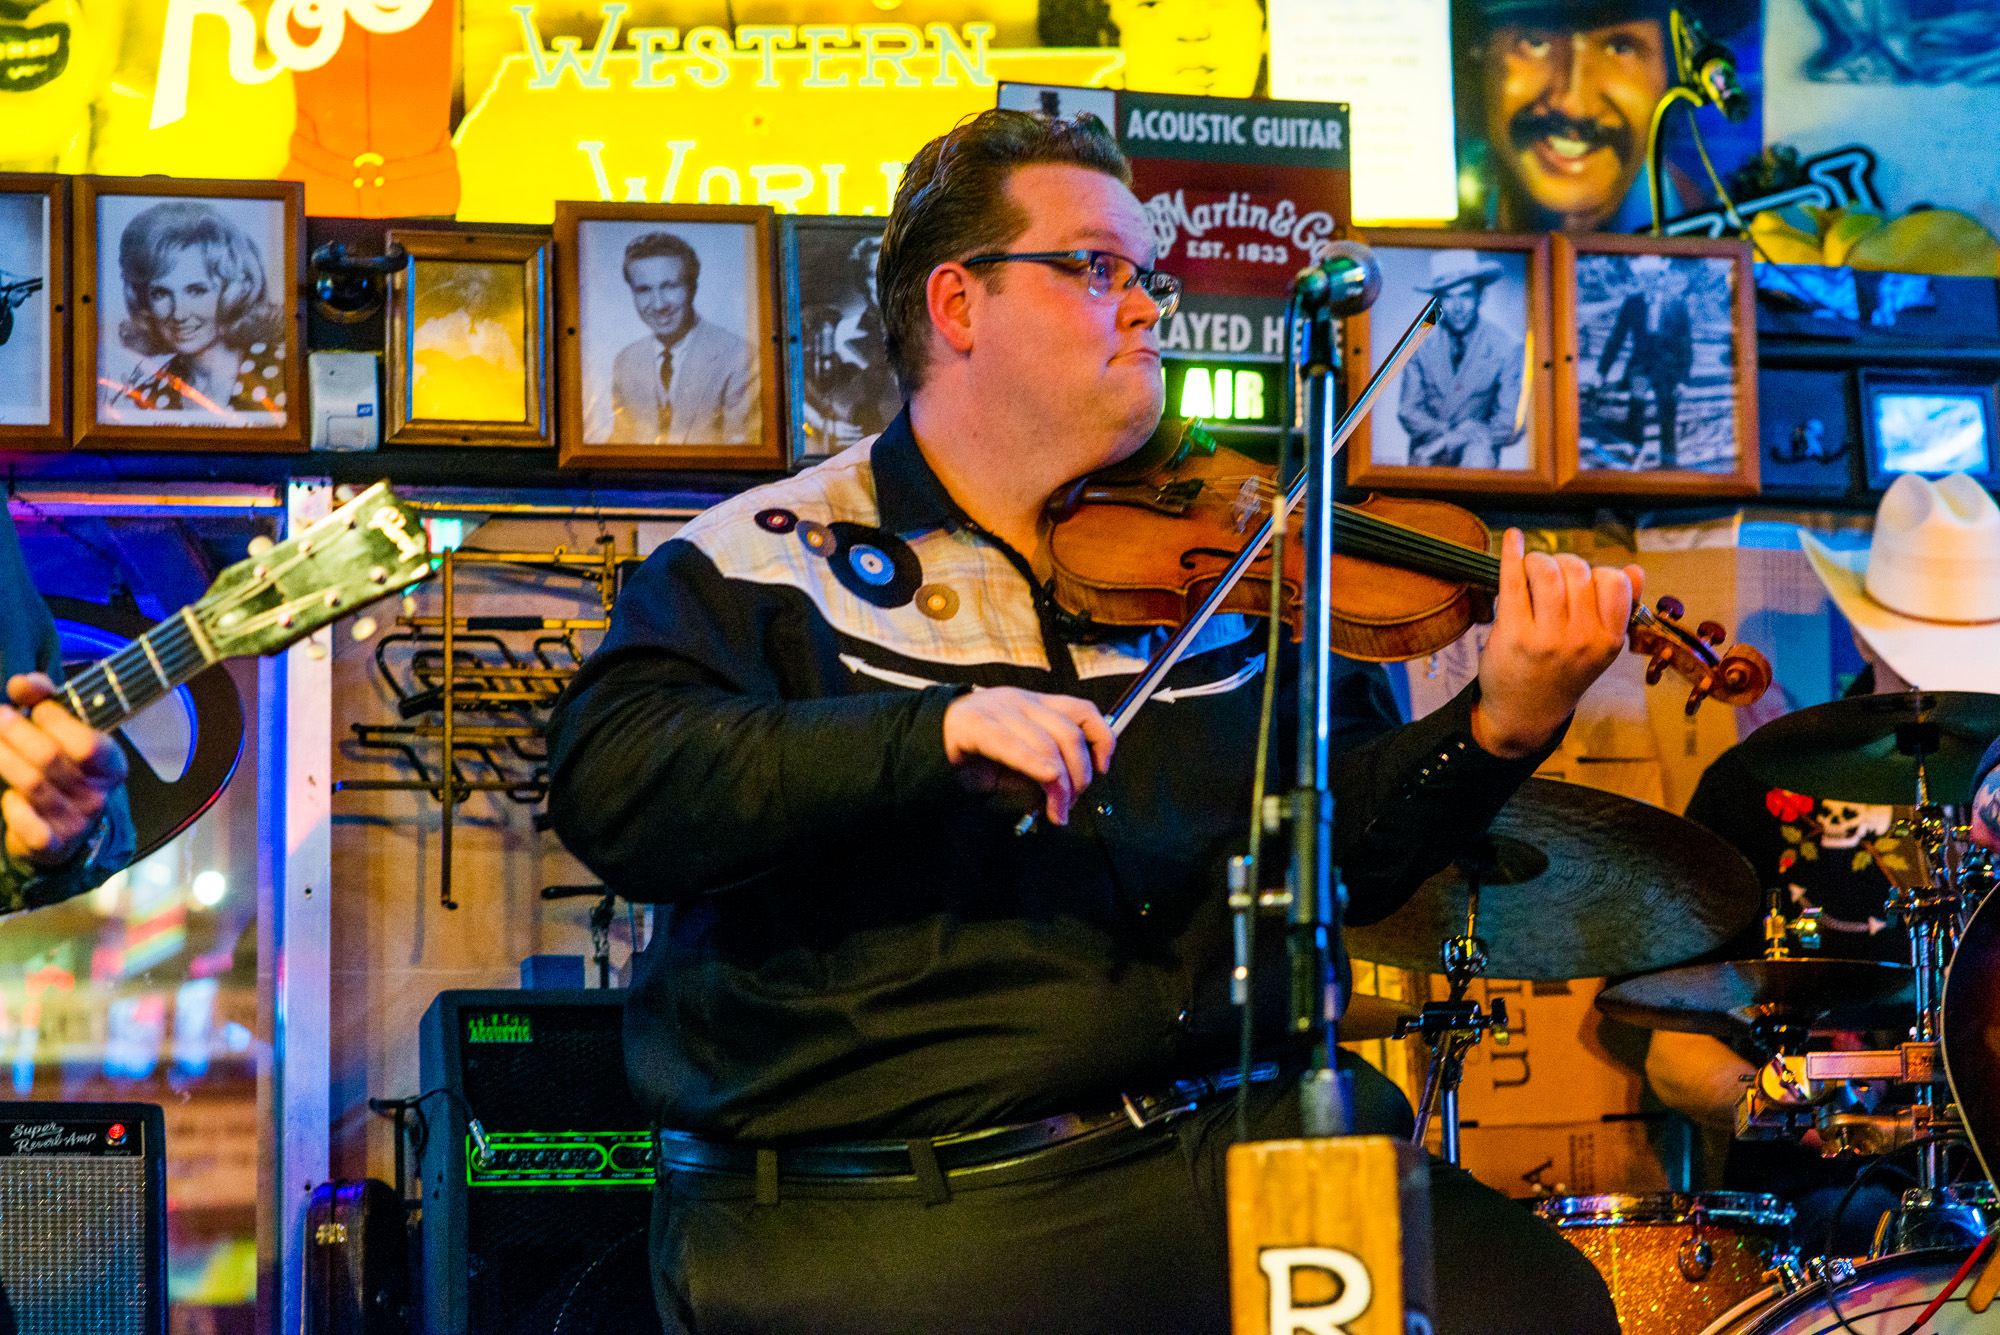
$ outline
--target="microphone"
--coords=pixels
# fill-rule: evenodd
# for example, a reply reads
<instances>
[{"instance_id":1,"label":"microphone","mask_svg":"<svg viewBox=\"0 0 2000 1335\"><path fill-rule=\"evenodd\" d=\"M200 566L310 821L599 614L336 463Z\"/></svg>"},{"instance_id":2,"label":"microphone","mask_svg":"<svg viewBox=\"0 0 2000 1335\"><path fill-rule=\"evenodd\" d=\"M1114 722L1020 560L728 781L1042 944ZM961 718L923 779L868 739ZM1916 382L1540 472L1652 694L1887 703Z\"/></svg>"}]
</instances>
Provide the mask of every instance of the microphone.
<instances>
[{"instance_id":1,"label":"microphone","mask_svg":"<svg viewBox=\"0 0 2000 1335\"><path fill-rule=\"evenodd\" d=\"M1740 83L1734 55L1728 46L1708 33L1698 21L1676 10L1676 15L1685 34L1686 44L1681 50L1682 79L1696 89L1732 123L1740 123L1750 115L1750 99Z\"/></svg>"},{"instance_id":2,"label":"microphone","mask_svg":"<svg viewBox=\"0 0 2000 1335\"><path fill-rule=\"evenodd\" d=\"M1299 271L1293 282L1293 294L1303 312L1325 311L1336 318L1347 318L1367 310L1379 296L1383 281L1380 265L1372 250L1358 242L1342 240L1330 243L1316 263Z\"/></svg>"}]
</instances>

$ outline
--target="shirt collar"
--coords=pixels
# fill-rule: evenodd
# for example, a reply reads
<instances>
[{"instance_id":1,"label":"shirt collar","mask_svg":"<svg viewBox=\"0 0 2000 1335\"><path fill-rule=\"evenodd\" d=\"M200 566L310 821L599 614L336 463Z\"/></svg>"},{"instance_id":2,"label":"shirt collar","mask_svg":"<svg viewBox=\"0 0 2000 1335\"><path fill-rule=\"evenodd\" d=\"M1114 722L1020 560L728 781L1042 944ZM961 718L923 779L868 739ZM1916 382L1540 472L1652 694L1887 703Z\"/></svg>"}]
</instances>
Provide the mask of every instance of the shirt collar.
<instances>
[{"instance_id":1,"label":"shirt collar","mask_svg":"<svg viewBox=\"0 0 2000 1335\"><path fill-rule=\"evenodd\" d=\"M894 533L905 534L965 524L969 521L925 459L911 429L908 404L874 442L870 455L880 526Z\"/></svg>"}]
</instances>

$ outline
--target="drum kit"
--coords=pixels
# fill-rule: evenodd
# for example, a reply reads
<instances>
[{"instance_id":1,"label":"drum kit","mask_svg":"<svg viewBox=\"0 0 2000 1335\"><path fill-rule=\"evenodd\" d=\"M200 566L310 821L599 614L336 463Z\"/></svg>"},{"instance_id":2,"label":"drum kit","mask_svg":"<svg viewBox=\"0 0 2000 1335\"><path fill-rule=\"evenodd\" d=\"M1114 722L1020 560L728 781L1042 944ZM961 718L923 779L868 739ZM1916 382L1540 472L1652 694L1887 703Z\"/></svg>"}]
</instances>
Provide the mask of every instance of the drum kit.
<instances>
[{"instance_id":1,"label":"drum kit","mask_svg":"<svg viewBox=\"0 0 2000 1335\"><path fill-rule=\"evenodd\" d=\"M1417 1144L1437 1117L1445 1160L1458 1162L1457 1086L1466 1054L1488 1034L1506 1035L1505 1003L1467 1000L1475 977L1541 982L1636 974L1599 994L1599 1009L1631 1025L1720 1037L1764 1059L1736 1109L1738 1139L1789 1139L1860 1165L1913 1156L1915 1183L1879 1221L1869 1256L1828 1256L1833 1238L1792 1237L1793 1208L1778 1197L1732 1191L1544 1198L1536 1209L1594 1262L1608 1282L1626 1335L1901 1335L1999 1330L2000 1214L1988 1155L2000 1147L2000 903L1992 860L1971 841L1963 809L1979 759L2000 730L2000 695L1918 692L1847 699L1795 712L1760 728L1738 747L1743 762L1771 787L1880 805L1911 804L1915 814L1874 845L1889 885L1882 916L1908 932L1909 965L1800 955L1819 946L1814 909L1789 921L1773 899L1764 915L1762 958L1687 965L1751 926L1764 908L1755 872L1735 849L1702 827L1636 801L1568 784L1530 779L1501 812L1479 852L1430 879L1397 915L1346 935L1355 958L1445 975L1450 996L1396 1022L1395 1036L1420 1035L1433 1052L1418 1116ZM1895 1044L1852 1051L1853 1034L1896 1034ZM1840 1051L1814 1038L1844 1034Z\"/></svg>"}]
</instances>

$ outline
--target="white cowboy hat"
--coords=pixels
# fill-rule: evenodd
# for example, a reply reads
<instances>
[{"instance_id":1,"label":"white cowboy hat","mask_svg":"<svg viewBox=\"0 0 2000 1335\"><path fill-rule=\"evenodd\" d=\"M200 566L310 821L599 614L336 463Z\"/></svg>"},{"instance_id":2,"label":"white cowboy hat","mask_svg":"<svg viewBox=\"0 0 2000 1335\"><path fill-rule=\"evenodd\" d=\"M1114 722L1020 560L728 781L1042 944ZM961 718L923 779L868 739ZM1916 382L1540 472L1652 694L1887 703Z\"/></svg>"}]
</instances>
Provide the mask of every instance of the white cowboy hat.
<instances>
[{"instance_id":1,"label":"white cowboy hat","mask_svg":"<svg viewBox=\"0 0 2000 1335\"><path fill-rule=\"evenodd\" d=\"M1854 629L1901 678L1924 690L2000 692L2000 506L1980 484L1960 472L1934 482L1913 473L1900 476L1880 502L1868 551L1834 551L1801 529L1801 544L1817 576Z\"/></svg>"},{"instance_id":2,"label":"white cowboy hat","mask_svg":"<svg viewBox=\"0 0 2000 1335\"><path fill-rule=\"evenodd\" d=\"M1502 276L1504 269L1497 261L1483 260L1475 251L1468 249L1450 249L1433 252L1429 260L1430 276L1428 283L1415 284L1415 290L1435 294L1462 283L1470 281L1489 284Z\"/></svg>"}]
</instances>

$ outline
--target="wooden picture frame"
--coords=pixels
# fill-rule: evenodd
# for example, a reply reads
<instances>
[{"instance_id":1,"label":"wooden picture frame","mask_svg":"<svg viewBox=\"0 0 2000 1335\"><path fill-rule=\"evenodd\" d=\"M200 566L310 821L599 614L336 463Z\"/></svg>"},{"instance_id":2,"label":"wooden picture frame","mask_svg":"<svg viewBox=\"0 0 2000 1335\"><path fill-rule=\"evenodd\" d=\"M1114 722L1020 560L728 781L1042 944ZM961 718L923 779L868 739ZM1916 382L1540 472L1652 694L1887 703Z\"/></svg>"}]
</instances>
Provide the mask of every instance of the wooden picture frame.
<instances>
[{"instance_id":1,"label":"wooden picture frame","mask_svg":"<svg viewBox=\"0 0 2000 1335\"><path fill-rule=\"evenodd\" d=\"M774 212L769 206L632 204L558 201L555 222L562 377L560 465L575 468L658 468L777 471L792 458L783 425L774 253Z\"/></svg>"},{"instance_id":2,"label":"wooden picture frame","mask_svg":"<svg viewBox=\"0 0 2000 1335\"><path fill-rule=\"evenodd\" d=\"M1355 487L1490 493L1550 493L1557 480L1553 322L1554 254L1550 236L1372 229L1362 236L1384 267L1383 292L1369 312L1347 320L1345 378L1350 402L1373 374L1375 356L1386 356L1435 291L1476 296L1475 325L1467 330L1472 363L1452 366L1448 330L1440 324L1350 438L1345 448L1347 484Z\"/></svg>"},{"instance_id":3,"label":"wooden picture frame","mask_svg":"<svg viewBox=\"0 0 2000 1335\"><path fill-rule=\"evenodd\" d=\"M788 462L794 470L822 461L861 438L883 431L903 407L903 397L889 361L875 286L875 264L886 219L877 216L789 215L779 218L778 280L783 304Z\"/></svg>"},{"instance_id":4,"label":"wooden picture frame","mask_svg":"<svg viewBox=\"0 0 2000 1335\"><path fill-rule=\"evenodd\" d=\"M548 355L550 319L549 242L540 236L469 231L393 229L386 233L384 247L401 244L412 258L409 265L390 276L384 358L386 398L381 444L492 447L547 447L553 443L554 414Z\"/></svg>"},{"instance_id":5,"label":"wooden picture frame","mask_svg":"<svg viewBox=\"0 0 2000 1335\"><path fill-rule=\"evenodd\" d=\"M83 177L75 179L72 221L72 442L78 449L305 453L308 447L302 276L303 187L299 182ZM152 294L145 310L131 310L129 296L145 284Z\"/></svg>"},{"instance_id":6,"label":"wooden picture frame","mask_svg":"<svg viewBox=\"0 0 2000 1335\"><path fill-rule=\"evenodd\" d=\"M1556 289L1558 485L1565 493L1754 497L1759 490L1755 284L1748 241L1592 234L1555 237L1558 272ZM1654 380L1672 378L1673 467L1659 466L1666 442ZM1661 303L1651 302L1653 277L1659 275ZM1647 375L1648 364L1664 368Z\"/></svg>"},{"instance_id":7,"label":"wooden picture frame","mask_svg":"<svg viewBox=\"0 0 2000 1335\"><path fill-rule=\"evenodd\" d=\"M69 363L71 307L67 261L72 178L59 175L0 173L0 449L61 450L68 444L70 397Z\"/></svg>"}]
</instances>

